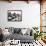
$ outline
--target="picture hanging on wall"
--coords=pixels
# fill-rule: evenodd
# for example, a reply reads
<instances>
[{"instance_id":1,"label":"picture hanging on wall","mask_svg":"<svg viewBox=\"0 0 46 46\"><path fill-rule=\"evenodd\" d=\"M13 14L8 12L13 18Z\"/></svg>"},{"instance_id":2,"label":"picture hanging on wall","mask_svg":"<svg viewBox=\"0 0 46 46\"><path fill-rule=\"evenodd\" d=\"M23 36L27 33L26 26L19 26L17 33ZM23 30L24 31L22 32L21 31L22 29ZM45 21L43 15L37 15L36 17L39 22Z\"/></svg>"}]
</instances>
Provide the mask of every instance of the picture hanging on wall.
<instances>
[{"instance_id":1,"label":"picture hanging on wall","mask_svg":"<svg viewBox=\"0 0 46 46\"><path fill-rule=\"evenodd\" d=\"M8 21L14 22L16 21L20 22L18 21L22 21L22 10L8 10Z\"/></svg>"}]
</instances>

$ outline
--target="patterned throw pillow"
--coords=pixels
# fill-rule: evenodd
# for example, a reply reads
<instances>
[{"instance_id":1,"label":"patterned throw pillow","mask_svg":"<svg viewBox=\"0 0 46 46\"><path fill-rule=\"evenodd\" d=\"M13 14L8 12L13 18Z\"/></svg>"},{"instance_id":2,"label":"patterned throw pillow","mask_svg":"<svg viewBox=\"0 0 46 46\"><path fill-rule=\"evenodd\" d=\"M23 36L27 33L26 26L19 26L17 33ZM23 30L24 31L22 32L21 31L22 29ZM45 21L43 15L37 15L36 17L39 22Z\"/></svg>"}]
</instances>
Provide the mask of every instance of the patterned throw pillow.
<instances>
[{"instance_id":1,"label":"patterned throw pillow","mask_svg":"<svg viewBox=\"0 0 46 46\"><path fill-rule=\"evenodd\" d=\"M14 28L14 33L20 33L21 29L19 28Z\"/></svg>"},{"instance_id":2,"label":"patterned throw pillow","mask_svg":"<svg viewBox=\"0 0 46 46\"><path fill-rule=\"evenodd\" d=\"M11 32L9 33L14 34L14 27L9 27L8 32Z\"/></svg>"}]
</instances>

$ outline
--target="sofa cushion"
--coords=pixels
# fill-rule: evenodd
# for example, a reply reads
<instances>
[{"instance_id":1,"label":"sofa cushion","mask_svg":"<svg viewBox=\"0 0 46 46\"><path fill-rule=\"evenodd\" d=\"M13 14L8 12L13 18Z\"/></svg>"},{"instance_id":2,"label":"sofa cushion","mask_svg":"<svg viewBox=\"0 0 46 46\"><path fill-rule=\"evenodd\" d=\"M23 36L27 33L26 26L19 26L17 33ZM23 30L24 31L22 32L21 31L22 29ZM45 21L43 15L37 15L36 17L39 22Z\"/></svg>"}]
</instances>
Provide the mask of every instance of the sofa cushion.
<instances>
[{"instance_id":1,"label":"sofa cushion","mask_svg":"<svg viewBox=\"0 0 46 46\"><path fill-rule=\"evenodd\" d=\"M21 29L19 28L14 28L14 33L20 33Z\"/></svg>"},{"instance_id":2,"label":"sofa cushion","mask_svg":"<svg viewBox=\"0 0 46 46\"><path fill-rule=\"evenodd\" d=\"M26 29L21 29L21 33L24 35L27 31L27 27Z\"/></svg>"},{"instance_id":3,"label":"sofa cushion","mask_svg":"<svg viewBox=\"0 0 46 46\"><path fill-rule=\"evenodd\" d=\"M14 27L9 27L8 32L11 32L9 33L14 34Z\"/></svg>"},{"instance_id":4,"label":"sofa cushion","mask_svg":"<svg viewBox=\"0 0 46 46\"><path fill-rule=\"evenodd\" d=\"M15 33L15 34L9 36L9 37L11 40L15 39L16 40L20 40L20 42L32 42L33 39L34 41L34 37L32 36L27 35L23 35Z\"/></svg>"}]
</instances>

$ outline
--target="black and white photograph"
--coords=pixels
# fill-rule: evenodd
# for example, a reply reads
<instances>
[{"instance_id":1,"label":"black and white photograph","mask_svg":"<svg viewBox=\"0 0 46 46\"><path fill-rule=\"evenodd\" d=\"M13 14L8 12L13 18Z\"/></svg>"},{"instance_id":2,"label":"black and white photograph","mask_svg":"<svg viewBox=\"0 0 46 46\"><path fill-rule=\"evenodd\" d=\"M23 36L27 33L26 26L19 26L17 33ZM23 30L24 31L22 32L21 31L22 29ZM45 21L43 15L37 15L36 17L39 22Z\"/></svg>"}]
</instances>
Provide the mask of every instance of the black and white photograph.
<instances>
[{"instance_id":1,"label":"black and white photograph","mask_svg":"<svg viewBox=\"0 0 46 46\"><path fill-rule=\"evenodd\" d=\"M22 10L8 10L8 21L12 21L13 22L18 21L22 21Z\"/></svg>"}]
</instances>

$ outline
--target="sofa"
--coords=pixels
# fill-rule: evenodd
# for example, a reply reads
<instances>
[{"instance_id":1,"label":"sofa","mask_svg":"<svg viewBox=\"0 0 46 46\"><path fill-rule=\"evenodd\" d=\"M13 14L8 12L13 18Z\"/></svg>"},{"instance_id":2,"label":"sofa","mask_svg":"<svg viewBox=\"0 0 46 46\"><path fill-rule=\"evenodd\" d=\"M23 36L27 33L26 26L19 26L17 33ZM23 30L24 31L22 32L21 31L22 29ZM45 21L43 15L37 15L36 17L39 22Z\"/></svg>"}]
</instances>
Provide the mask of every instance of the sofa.
<instances>
[{"instance_id":1,"label":"sofa","mask_svg":"<svg viewBox=\"0 0 46 46\"><path fill-rule=\"evenodd\" d=\"M20 40L21 43L30 43L34 41L34 38L32 34L32 30L28 28L18 28L10 27L9 29L8 27L8 32L10 32L10 35L8 36L4 36L5 38L3 39L8 40L6 39L14 40L12 39L16 40Z\"/></svg>"}]
</instances>

